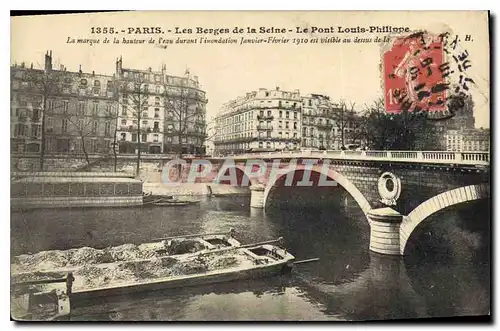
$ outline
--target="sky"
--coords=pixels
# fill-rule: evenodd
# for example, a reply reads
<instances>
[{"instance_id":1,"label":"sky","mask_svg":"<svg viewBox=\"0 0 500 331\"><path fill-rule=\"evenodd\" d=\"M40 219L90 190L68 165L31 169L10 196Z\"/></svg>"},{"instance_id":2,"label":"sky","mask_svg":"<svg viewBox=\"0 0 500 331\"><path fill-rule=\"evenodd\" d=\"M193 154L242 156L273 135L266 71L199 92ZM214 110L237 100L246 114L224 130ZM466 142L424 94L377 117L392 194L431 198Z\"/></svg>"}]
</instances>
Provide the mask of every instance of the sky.
<instances>
[{"instance_id":1,"label":"sky","mask_svg":"<svg viewBox=\"0 0 500 331\"><path fill-rule=\"evenodd\" d=\"M350 37L375 38L375 34L355 34L337 33L340 26L343 30L369 26L384 26L407 27L412 31L424 29L438 34L446 31L463 37L470 33L472 41L460 43L459 47L467 50L473 65L467 72L477 84L470 89L476 105L475 114L477 127L489 127L489 51L487 13L473 12L312 12L133 12L59 15L55 16L11 17L11 63L32 62L35 67L43 67L44 55L47 50L52 50L54 65L64 64L69 71L77 71L81 64L83 71L110 74L114 74L116 57L123 56L123 67L159 70L164 63L169 74L182 76L188 67L191 75L196 75L207 94L207 119L215 116L225 102L260 88L288 90L300 90L301 94L316 93L329 95L333 100L344 100L355 103L358 111L384 94L381 70L381 56L383 47L381 43L319 44L178 44L168 45L166 49L147 44L102 44L103 34L91 34L91 27L111 27L120 32L107 37L128 38L193 38L206 37L210 39L231 37L236 39L257 37L284 36L291 40L305 36L295 32L296 28L333 28L335 33L312 34L313 37ZM196 34L196 27L211 28L243 28L250 27L285 28L287 33L224 35ZM127 34L127 31L143 27L157 27L166 33L157 35ZM101 43L96 45L67 43L68 38L82 38L101 39ZM176 35L167 31L176 29L192 29L193 33Z\"/></svg>"}]
</instances>

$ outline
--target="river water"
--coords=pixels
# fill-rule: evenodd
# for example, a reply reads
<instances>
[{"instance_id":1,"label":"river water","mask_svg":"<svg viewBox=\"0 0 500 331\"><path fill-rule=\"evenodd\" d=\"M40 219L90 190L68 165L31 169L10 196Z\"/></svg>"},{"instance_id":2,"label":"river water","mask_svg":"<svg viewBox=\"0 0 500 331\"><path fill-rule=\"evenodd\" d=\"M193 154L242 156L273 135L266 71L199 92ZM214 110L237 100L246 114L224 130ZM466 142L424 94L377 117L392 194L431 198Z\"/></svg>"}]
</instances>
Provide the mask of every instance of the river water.
<instances>
[{"instance_id":1,"label":"river water","mask_svg":"<svg viewBox=\"0 0 500 331\"><path fill-rule=\"evenodd\" d=\"M237 232L237 237L243 244L284 237L284 246L299 259L319 257L320 262L298 265L290 275L280 277L142 294L77 304L72 309L72 320L312 320L363 320L398 319L489 314L490 305L489 201L474 202L434 216L411 237L408 246L408 255L404 259L385 256L369 252L369 226L360 209L346 194L320 207L281 210L277 207L264 211L249 208L250 197L205 198L200 204L184 207L117 208L46 210L13 213L11 220L12 254L87 246L100 248L128 243L139 244L161 236L225 231L233 227Z\"/></svg>"}]
</instances>

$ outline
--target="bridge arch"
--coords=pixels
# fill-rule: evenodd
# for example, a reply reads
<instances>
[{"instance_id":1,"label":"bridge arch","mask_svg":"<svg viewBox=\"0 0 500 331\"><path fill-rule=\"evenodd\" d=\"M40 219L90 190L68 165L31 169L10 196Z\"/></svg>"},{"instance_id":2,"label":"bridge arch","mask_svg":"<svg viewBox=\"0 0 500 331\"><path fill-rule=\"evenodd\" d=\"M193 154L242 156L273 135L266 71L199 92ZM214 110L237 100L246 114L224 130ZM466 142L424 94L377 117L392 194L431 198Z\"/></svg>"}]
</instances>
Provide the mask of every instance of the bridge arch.
<instances>
[{"instance_id":1,"label":"bridge arch","mask_svg":"<svg viewBox=\"0 0 500 331\"><path fill-rule=\"evenodd\" d=\"M409 238L418 225L430 216L435 213L451 206L471 201L488 198L490 197L490 189L489 184L484 183L482 184L470 185L450 190L437 195L423 202L412 211L409 215L404 218L400 228L400 251L401 255L404 255L407 242Z\"/></svg>"},{"instance_id":2,"label":"bridge arch","mask_svg":"<svg viewBox=\"0 0 500 331\"><path fill-rule=\"evenodd\" d=\"M246 170L247 170L245 165L237 164L231 164L226 167L225 166L225 170L223 174L220 173L220 169L217 170L217 174L216 174L214 182L224 184L226 183L225 180L220 180L221 175L222 176L227 176L229 172L230 172L233 168L236 173L237 183L238 181L238 187L249 187L258 183L258 179L254 177L249 175ZM248 182L246 185L242 186L242 181L244 177L246 177ZM228 183L226 184L230 184L232 183Z\"/></svg>"},{"instance_id":3,"label":"bridge arch","mask_svg":"<svg viewBox=\"0 0 500 331\"><path fill-rule=\"evenodd\" d=\"M322 166L314 165L311 170L311 172L324 173L330 180L334 180L337 184L343 187L354 199L360 207L366 216L368 211L372 209L370 204L366 198L359 190L349 179L338 172L328 167L326 171ZM306 170L304 165L297 165L296 169L292 169L285 173L281 174L273 179L270 178L265 188L263 202L265 207L271 190L280 179L292 172L298 171L302 171Z\"/></svg>"}]
</instances>

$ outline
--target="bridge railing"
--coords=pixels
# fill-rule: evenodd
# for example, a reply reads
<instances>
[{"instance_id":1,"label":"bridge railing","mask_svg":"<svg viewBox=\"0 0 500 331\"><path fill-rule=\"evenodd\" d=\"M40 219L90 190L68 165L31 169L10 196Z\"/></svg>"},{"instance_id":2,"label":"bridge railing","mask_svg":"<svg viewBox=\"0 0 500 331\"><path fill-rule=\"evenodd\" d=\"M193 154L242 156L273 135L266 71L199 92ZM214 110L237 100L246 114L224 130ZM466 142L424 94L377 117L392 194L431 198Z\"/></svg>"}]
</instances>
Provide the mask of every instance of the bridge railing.
<instances>
[{"instance_id":1,"label":"bridge railing","mask_svg":"<svg viewBox=\"0 0 500 331\"><path fill-rule=\"evenodd\" d=\"M245 154L226 157L220 159L232 158L239 159L266 159L289 158L308 158L349 160L373 160L399 162L418 163L428 163L458 165L480 165L489 166L489 152L464 152L442 151L353 151L331 150L323 151L306 151L270 152L254 154Z\"/></svg>"}]
</instances>

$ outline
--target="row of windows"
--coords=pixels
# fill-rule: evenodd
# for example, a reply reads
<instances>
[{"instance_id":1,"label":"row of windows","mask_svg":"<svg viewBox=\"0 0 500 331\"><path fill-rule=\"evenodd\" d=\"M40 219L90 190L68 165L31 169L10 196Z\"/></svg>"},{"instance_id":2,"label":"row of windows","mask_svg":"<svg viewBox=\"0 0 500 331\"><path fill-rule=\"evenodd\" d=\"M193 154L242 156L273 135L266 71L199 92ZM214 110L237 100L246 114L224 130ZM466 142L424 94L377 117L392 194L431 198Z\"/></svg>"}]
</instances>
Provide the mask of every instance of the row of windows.
<instances>
[{"instance_id":1,"label":"row of windows","mask_svg":"<svg viewBox=\"0 0 500 331\"><path fill-rule=\"evenodd\" d=\"M78 131L79 129L79 134L86 134L90 133L92 134L96 134L99 126L98 121L87 121L80 119L75 122L71 122L66 119L61 119L61 133L67 133L69 124L73 125ZM54 126L54 119L48 116L46 126L47 132L53 132ZM111 132L111 122L104 122L104 133L107 137Z\"/></svg>"}]
</instances>

